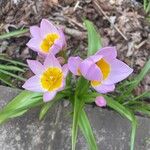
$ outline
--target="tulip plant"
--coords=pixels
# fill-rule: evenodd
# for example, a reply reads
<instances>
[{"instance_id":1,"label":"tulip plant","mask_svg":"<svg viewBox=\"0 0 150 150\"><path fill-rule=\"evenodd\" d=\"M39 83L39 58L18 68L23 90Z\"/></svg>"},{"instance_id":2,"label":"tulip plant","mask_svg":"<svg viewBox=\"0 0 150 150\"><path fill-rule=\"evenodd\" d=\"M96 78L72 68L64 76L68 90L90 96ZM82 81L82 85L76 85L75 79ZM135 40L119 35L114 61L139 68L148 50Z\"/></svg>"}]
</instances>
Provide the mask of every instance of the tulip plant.
<instances>
[{"instance_id":1,"label":"tulip plant","mask_svg":"<svg viewBox=\"0 0 150 150\"><path fill-rule=\"evenodd\" d=\"M54 25L49 21L43 18L39 27L35 26L30 27L30 32L32 37L27 44L29 48L38 53L41 61L33 60L26 60L29 67L34 74L35 75L24 82L23 86L24 90L0 111L0 124L8 120L22 115L30 109L34 107L40 106L41 110L39 116L39 120L43 119L46 114L51 107L58 102L63 101L63 99L67 99L72 104L72 113L71 114L73 119L72 128L72 150L76 150L76 142L79 127L85 137L89 147L89 150L98 150L97 144L85 110L86 105L94 103L99 107L110 107L128 119L131 123L131 138L130 149L134 150L134 144L137 122L135 114L136 112L140 112L144 114L150 115L150 105L144 101L138 101L150 96L150 93L147 91L137 96L133 95L133 91L148 72L150 68L150 61L147 62L140 74L130 80L123 81L117 87L116 84L129 76L134 70L117 58L117 51L115 47L108 46L102 48L101 39L92 22L85 20L84 24L88 32L88 47L87 56L82 57L76 56L69 56L66 50L67 44L63 31ZM62 63L59 58L64 60Z\"/></svg>"}]
</instances>

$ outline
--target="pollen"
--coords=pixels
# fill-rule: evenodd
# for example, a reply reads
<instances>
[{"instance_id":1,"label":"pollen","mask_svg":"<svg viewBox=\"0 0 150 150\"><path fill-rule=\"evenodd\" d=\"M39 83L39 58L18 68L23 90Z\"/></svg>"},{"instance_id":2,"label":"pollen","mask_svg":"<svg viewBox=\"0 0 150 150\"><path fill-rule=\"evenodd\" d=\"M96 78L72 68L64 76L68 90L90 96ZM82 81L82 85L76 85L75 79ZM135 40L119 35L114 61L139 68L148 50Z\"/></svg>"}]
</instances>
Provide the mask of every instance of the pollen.
<instances>
[{"instance_id":1,"label":"pollen","mask_svg":"<svg viewBox=\"0 0 150 150\"><path fill-rule=\"evenodd\" d=\"M44 89L48 91L54 91L61 87L63 82L63 74L60 68L54 67L50 67L52 68L49 68L42 74L41 79L41 84Z\"/></svg>"},{"instance_id":2,"label":"pollen","mask_svg":"<svg viewBox=\"0 0 150 150\"><path fill-rule=\"evenodd\" d=\"M81 75L81 72L79 68L77 70L78 75Z\"/></svg>"},{"instance_id":3,"label":"pollen","mask_svg":"<svg viewBox=\"0 0 150 150\"><path fill-rule=\"evenodd\" d=\"M102 58L103 59L101 59L96 63L97 65L100 69L103 75L103 80L104 80L109 76L111 69L109 64Z\"/></svg>"},{"instance_id":4,"label":"pollen","mask_svg":"<svg viewBox=\"0 0 150 150\"><path fill-rule=\"evenodd\" d=\"M50 33L52 34L49 34L45 37L41 43L40 47L43 52L48 53L50 49L54 44L55 40L57 40L59 37L59 35L55 33Z\"/></svg>"},{"instance_id":5,"label":"pollen","mask_svg":"<svg viewBox=\"0 0 150 150\"><path fill-rule=\"evenodd\" d=\"M103 81L104 80L109 76L111 69L109 64L108 64L103 58L99 60L96 64L100 69L102 73L103 77ZM102 84L100 81L93 80L92 82L91 80L91 85L94 86L98 86Z\"/></svg>"},{"instance_id":6,"label":"pollen","mask_svg":"<svg viewBox=\"0 0 150 150\"><path fill-rule=\"evenodd\" d=\"M102 85L101 84L101 82L99 81L93 80L92 82L91 80L91 85L95 87L96 86Z\"/></svg>"}]
</instances>

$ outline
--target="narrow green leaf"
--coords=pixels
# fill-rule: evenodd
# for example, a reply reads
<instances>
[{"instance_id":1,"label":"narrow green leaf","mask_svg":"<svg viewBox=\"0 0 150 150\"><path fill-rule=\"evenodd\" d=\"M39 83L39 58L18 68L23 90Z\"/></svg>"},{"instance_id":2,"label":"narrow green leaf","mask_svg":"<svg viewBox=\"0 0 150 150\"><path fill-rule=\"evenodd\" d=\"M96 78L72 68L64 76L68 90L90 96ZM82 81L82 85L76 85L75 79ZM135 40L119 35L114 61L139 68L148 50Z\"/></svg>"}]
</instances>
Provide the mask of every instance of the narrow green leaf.
<instances>
[{"instance_id":1,"label":"narrow green leaf","mask_svg":"<svg viewBox=\"0 0 150 150\"><path fill-rule=\"evenodd\" d=\"M55 98L51 101L47 103L45 103L41 109L39 117L39 120L42 120L45 116L49 109L60 100L62 100L62 99L65 95L66 94L58 93Z\"/></svg>"},{"instance_id":2,"label":"narrow green leaf","mask_svg":"<svg viewBox=\"0 0 150 150\"><path fill-rule=\"evenodd\" d=\"M147 12L145 13L150 13L150 2L148 2L148 4L145 11Z\"/></svg>"},{"instance_id":3,"label":"narrow green leaf","mask_svg":"<svg viewBox=\"0 0 150 150\"><path fill-rule=\"evenodd\" d=\"M134 150L135 141L136 133L137 125L137 121L135 117L133 117L131 123L131 128L132 126L131 130L132 128L131 132L131 136L130 145L131 145L130 150Z\"/></svg>"},{"instance_id":4,"label":"narrow green leaf","mask_svg":"<svg viewBox=\"0 0 150 150\"><path fill-rule=\"evenodd\" d=\"M3 69L1 70L6 70L10 71L8 70L12 71L25 72L24 70L18 67L14 66L6 65L7 64L4 65L0 64L0 70Z\"/></svg>"},{"instance_id":5,"label":"narrow green leaf","mask_svg":"<svg viewBox=\"0 0 150 150\"><path fill-rule=\"evenodd\" d=\"M143 2L144 10L146 11L147 4L147 0L144 0Z\"/></svg>"},{"instance_id":6,"label":"narrow green leaf","mask_svg":"<svg viewBox=\"0 0 150 150\"><path fill-rule=\"evenodd\" d=\"M144 107L141 106L137 107L138 106L134 107L135 108L131 107L133 108L135 112L139 112L145 115L146 115L150 116L150 110L148 110Z\"/></svg>"},{"instance_id":7,"label":"narrow green leaf","mask_svg":"<svg viewBox=\"0 0 150 150\"><path fill-rule=\"evenodd\" d=\"M147 74L148 72L149 74L150 68L150 58L146 63L144 67L139 74L130 81L131 82L133 83L131 84L126 86L126 88L125 92L122 93L123 96L119 98L122 98L131 94L131 93L138 85L143 79Z\"/></svg>"},{"instance_id":8,"label":"narrow green leaf","mask_svg":"<svg viewBox=\"0 0 150 150\"><path fill-rule=\"evenodd\" d=\"M7 39L13 37L17 37L22 35L28 32L30 30L26 29L20 29L22 30L17 30L12 32L6 33L5 33L2 35L0 35L0 40Z\"/></svg>"},{"instance_id":9,"label":"narrow green leaf","mask_svg":"<svg viewBox=\"0 0 150 150\"><path fill-rule=\"evenodd\" d=\"M16 87L12 84L11 79L8 75L1 73L0 74L0 81L4 83L9 86L14 87Z\"/></svg>"},{"instance_id":10,"label":"narrow green leaf","mask_svg":"<svg viewBox=\"0 0 150 150\"><path fill-rule=\"evenodd\" d=\"M76 143L78 131L78 124L80 113L83 107L83 100L77 98L79 97L75 96L74 99L75 97L74 102L74 106L73 104L74 109L73 113L73 117L72 132L72 150L75 150L76 146Z\"/></svg>"},{"instance_id":11,"label":"narrow green leaf","mask_svg":"<svg viewBox=\"0 0 150 150\"><path fill-rule=\"evenodd\" d=\"M0 70L1 73L8 75L22 81L26 81L26 79L17 75L10 72L4 70Z\"/></svg>"},{"instance_id":12,"label":"narrow green leaf","mask_svg":"<svg viewBox=\"0 0 150 150\"><path fill-rule=\"evenodd\" d=\"M84 23L88 32L88 56L95 54L102 46L102 43L101 38L99 34L96 30L96 29L92 22L88 20L85 20Z\"/></svg>"},{"instance_id":13,"label":"narrow green leaf","mask_svg":"<svg viewBox=\"0 0 150 150\"><path fill-rule=\"evenodd\" d=\"M84 95L85 94L86 94L89 88L89 82L85 79L86 78L80 77L78 81L76 89L76 93L78 97L83 97Z\"/></svg>"},{"instance_id":14,"label":"narrow green leaf","mask_svg":"<svg viewBox=\"0 0 150 150\"><path fill-rule=\"evenodd\" d=\"M150 92L148 91L146 91L141 94L137 96L129 101L124 102L123 105L128 105L135 104L138 103L134 101L146 99L147 97L147 99L150 98Z\"/></svg>"},{"instance_id":15,"label":"narrow green leaf","mask_svg":"<svg viewBox=\"0 0 150 150\"><path fill-rule=\"evenodd\" d=\"M39 105L43 104L42 97L41 93L36 93L28 91L22 91L22 92L8 103L5 107L0 110L0 123L2 123L6 121L11 118L18 116L24 113L29 109L33 107L39 106Z\"/></svg>"},{"instance_id":16,"label":"narrow green leaf","mask_svg":"<svg viewBox=\"0 0 150 150\"><path fill-rule=\"evenodd\" d=\"M89 146L89 150L98 150L95 138L93 134L92 127L91 129L90 123L86 114L84 110L83 109L80 113L79 122L79 126L82 132L86 139Z\"/></svg>"},{"instance_id":17,"label":"narrow green leaf","mask_svg":"<svg viewBox=\"0 0 150 150\"><path fill-rule=\"evenodd\" d=\"M134 150L134 146L136 133L137 121L135 115L127 108L122 105L116 101L107 96L104 96L107 102L107 105L118 112L129 120L131 121L131 126L132 128L131 133L130 150Z\"/></svg>"},{"instance_id":18,"label":"narrow green leaf","mask_svg":"<svg viewBox=\"0 0 150 150\"><path fill-rule=\"evenodd\" d=\"M8 62L15 65L19 65L24 67L28 67L27 64L25 64L21 62L15 60L11 60L10 58L6 56L5 57L1 56L3 57L0 57L0 60Z\"/></svg>"}]
</instances>

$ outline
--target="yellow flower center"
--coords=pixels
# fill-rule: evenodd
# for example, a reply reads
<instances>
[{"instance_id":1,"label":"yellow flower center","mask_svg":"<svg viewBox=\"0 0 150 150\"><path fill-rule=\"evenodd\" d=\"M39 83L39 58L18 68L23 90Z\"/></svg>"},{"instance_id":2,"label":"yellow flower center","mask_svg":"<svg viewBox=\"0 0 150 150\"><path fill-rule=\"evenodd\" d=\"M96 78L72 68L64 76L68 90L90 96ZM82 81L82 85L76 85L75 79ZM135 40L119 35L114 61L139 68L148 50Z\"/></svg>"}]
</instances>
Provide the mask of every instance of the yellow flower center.
<instances>
[{"instance_id":1,"label":"yellow flower center","mask_svg":"<svg viewBox=\"0 0 150 150\"><path fill-rule=\"evenodd\" d=\"M52 34L47 34L47 35L43 40L41 43L40 47L43 52L48 53L50 48L52 47L56 39L57 40L59 37L59 35L55 33L50 33Z\"/></svg>"},{"instance_id":2,"label":"yellow flower center","mask_svg":"<svg viewBox=\"0 0 150 150\"><path fill-rule=\"evenodd\" d=\"M81 72L79 68L77 70L78 75L81 75Z\"/></svg>"},{"instance_id":3,"label":"yellow flower center","mask_svg":"<svg viewBox=\"0 0 150 150\"><path fill-rule=\"evenodd\" d=\"M53 91L61 87L63 82L63 74L60 68L55 67L51 68L53 67L49 68L42 74L41 79L41 84L44 89L48 91Z\"/></svg>"},{"instance_id":4,"label":"yellow flower center","mask_svg":"<svg viewBox=\"0 0 150 150\"><path fill-rule=\"evenodd\" d=\"M103 58L99 60L96 64L100 69L102 73L103 77L103 80L105 80L108 76L110 74L111 68L109 64L103 59ZM91 81L92 86L97 86L101 84L101 82L99 81Z\"/></svg>"}]
</instances>

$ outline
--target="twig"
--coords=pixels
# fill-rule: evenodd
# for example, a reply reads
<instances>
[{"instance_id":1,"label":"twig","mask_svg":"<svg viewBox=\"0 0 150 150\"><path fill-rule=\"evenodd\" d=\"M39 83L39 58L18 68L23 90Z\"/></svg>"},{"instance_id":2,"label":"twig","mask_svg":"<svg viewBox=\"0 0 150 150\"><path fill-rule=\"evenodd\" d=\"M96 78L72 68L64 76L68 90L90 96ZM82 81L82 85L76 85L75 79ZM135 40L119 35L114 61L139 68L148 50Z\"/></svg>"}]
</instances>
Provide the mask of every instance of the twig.
<instances>
[{"instance_id":1,"label":"twig","mask_svg":"<svg viewBox=\"0 0 150 150\"><path fill-rule=\"evenodd\" d=\"M95 0L93 2L94 3L98 10L99 10L98 13L100 13L101 12L104 16L107 19L115 29L125 40L128 41L127 37L120 31L118 27L111 22L110 18L107 15L103 10L100 5L99 5L97 0ZM99 12L99 11L101 11Z\"/></svg>"},{"instance_id":2,"label":"twig","mask_svg":"<svg viewBox=\"0 0 150 150\"><path fill-rule=\"evenodd\" d=\"M79 7L80 1L77 1L73 9L73 11L77 11L75 10Z\"/></svg>"},{"instance_id":3,"label":"twig","mask_svg":"<svg viewBox=\"0 0 150 150\"><path fill-rule=\"evenodd\" d=\"M85 29L85 27L80 23L75 20L68 17L66 17L64 18L68 20L68 22L69 22L76 25L77 26L83 29L84 31Z\"/></svg>"},{"instance_id":4,"label":"twig","mask_svg":"<svg viewBox=\"0 0 150 150\"><path fill-rule=\"evenodd\" d=\"M85 39L86 37L86 33L84 32L79 31L74 29L68 28L64 28L64 32L67 34L72 35L70 36L76 37L81 39Z\"/></svg>"},{"instance_id":5,"label":"twig","mask_svg":"<svg viewBox=\"0 0 150 150\"><path fill-rule=\"evenodd\" d=\"M136 50L137 49L138 49L142 47L147 41L148 40L145 40L140 43L141 44L135 45Z\"/></svg>"}]
</instances>

